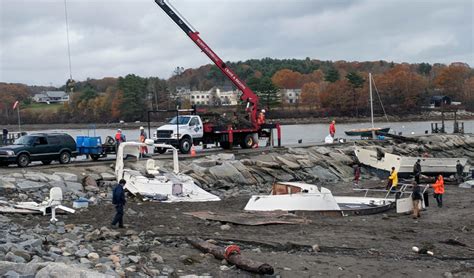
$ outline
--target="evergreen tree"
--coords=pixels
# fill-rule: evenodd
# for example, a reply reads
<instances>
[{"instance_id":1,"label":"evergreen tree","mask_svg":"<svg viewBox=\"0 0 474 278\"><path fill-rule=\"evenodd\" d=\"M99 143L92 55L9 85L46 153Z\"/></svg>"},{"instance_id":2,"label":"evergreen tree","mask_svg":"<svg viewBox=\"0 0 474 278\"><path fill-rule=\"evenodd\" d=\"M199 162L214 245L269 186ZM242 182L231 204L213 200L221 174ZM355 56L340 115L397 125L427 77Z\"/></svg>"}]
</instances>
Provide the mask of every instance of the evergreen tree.
<instances>
[{"instance_id":1,"label":"evergreen tree","mask_svg":"<svg viewBox=\"0 0 474 278\"><path fill-rule=\"evenodd\" d=\"M365 81L357 72L351 71L346 76L346 78L354 89L363 87L363 85Z\"/></svg>"},{"instance_id":2,"label":"evergreen tree","mask_svg":"<svg viewBox=\"0 0 474 278\"><path fill-rule=\"evenodd\" d=\"M334 68L331 68L326 72L325 77L325 81L327 81L333 83L339 80L340 78L340 76L338 70Z\"/></svg>"},{"instance_id":3,"label":"evergreen tree","mask_svg":"<svg viewBox=\"0 0 474 278\"><path fill-rule=\"evenodd\" d=\"M269 77L265 77L259 78L252 77L248 81L247 85L259 96L261 105L263 107L270 108L278 105L281 101L280 97L278 93L278 90Z\"/></svg>"},{"instance_id":4,"label":"evergreen tree","mask_svg":"<svg viewBox=\"0 0 474 278\"><path fill-rule=\"evenodd\" d=\"M126 121L132 121L141 120L146 112L147 108L145 104L146 94L146 88L147 84L146 79L140 77L133 74L130 74L124 77L120 77L118 83L119 88L123 93L123 100L120 108L122 117Z\"/></svg>"}]
</instances>

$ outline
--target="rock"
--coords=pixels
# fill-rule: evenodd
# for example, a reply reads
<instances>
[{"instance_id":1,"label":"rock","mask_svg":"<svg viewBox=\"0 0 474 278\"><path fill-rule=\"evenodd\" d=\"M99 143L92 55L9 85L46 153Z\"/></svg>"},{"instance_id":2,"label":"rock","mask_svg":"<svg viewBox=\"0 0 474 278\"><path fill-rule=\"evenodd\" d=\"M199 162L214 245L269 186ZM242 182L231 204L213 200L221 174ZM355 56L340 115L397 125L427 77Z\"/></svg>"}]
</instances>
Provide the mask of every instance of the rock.
<instances>
[{"instance_id":1,"label":"rock","mask_svg":"<svg viewBox=\"0 0 474 278\"><path fill-rule=\"evenodd\" d=\"M17 263L24 263L27 261L24 258L16 255L12 252L9 252L5 255L4 260Z\"/></svg>"},{"instance_id":2,"label":"rock","mask_svg":"<svg viewBox=\"0 0 474 278\"><path fill-rule=\"evenodd\" d=\"M46 184L46 183L35 182L35 181L24 180L16 183L16 185L18 189L26 191L29 190L37 190L47 185Z\"/></svg>"},{"instance_id":3,"label":"rock","mask_svg":"<svg viewBox=\"0 0 474 278\"><path fill-rule=\"evenodd\" d=\"M102 179L102 180L107 181L115 181L116 179L116 178L114 174L106 173L101 173L100 175Z\"/></svg>"},{"instance_id":4,"label":"rock","mask_svg":"<svg viewBox=\"0 0 474 278\"><path fill-rule=\"evenodd\" d=\"M448 278L452 278L453 276L454 275L450 272L444 272L443 275L443 277Z\"/></svg>"},{"instance_id":5,"label":"rock","mask_svg":"<svg viewBox=\"0 0 474 278\"><path fill-rule=\"evenodd\" d=\"M459 184L460 189L461 188L465 188L470 189L474 187L474 180L471 180L467 181L463 183Z\"/></svg>"},{"instance_id":6,"label":"rock","mask_svg":"<svg viewBox=\"0 0 474 278\"><path fill-rule=\"evenodd\" d=\"M69 182L77 182L78 180L78 179L77 175L71 173L63 172L56 172L52 174L58 176L60 176L64 181Z\"/></svg>"},{"instance_id":7,"label":"rock","mask_svg":"<svg viewBox=\"0 0 474 278\"><path fill-rule=\"evenodd\" d=\"M154 262L161 264L165 263L164 262L163 258L158 254L153 252L150 255L150 259Z\"/></svg>"},{"instance_id":8,"label":"rock","mask_svg":"<svg viewBox=\"0 0 474 278\"><path fill-rule=\"evenodd\" d=\"M261 249L259 248L255 248L253 249L252 250L252 251L258 253L262 253Z\"/></svg>"},{"instance_id":9,"label":"rock","mask_svg":"<svg viewBox=\"0 0 474 278\"><path fill-rule=\"evenodd\" d=\"M225 265L222 265L219 267L221 271L227 271L231 269L229 267Z\"/></svg>"},{"instance_id":10,"label":"rock","mask_svg":"<svg viewBox=\"0 0 474 278\"><path fill-rule=\"evenodd\" d=\"M16 250L12 251L13 254L17 256L22 257L26 262L27 260L27 262L31 260L31 256L30 253L24 250Z\"/></svg>"},{"instance_id":11,"label":"rock","mask_svg":"<svg viewBox=\"0 0 474 278\"><path fill-rule=\"evenodd\" d=\"M110 255L108 258L114 263L120 262L120 258L116 255Z\"/></svg>"},{"instance_id":12,"label":"rock","mask_svg":"<svg viewBox=\"0 0 474 278\"><path fill-rule=\"evenodd\" d=\"M23 276L24 275L20 276L20 274L14 271L11 270L9 271L2 276L2 277L7 278L19 278Z\"/></svg>"},{"instance_id":13,"label":"rock","mask_svg":"<svg viewBox=\"0 0 474 278\"><path fill-rule=\"evenodd\" d=\"M292 269L288 267L284 267L283 270L287 271L291 271Z\"/></svg>"},{"instance_id":14,"label":"rock","mask_svg":"<svg viewBox=\"0 0 474 278\"><path fill-rule=\"evenodd\" d=\"M73 192L78 192L76 191L82 192L84 189L81 183L76 182L72 182L68 181L66 183L66 187L68 191Z\"/></svg>"},{"instance_id":15,"label":"rock","mask_svg":"<svg viewBox=\"0 0 474 278\"><path fill-rule=\"evenodd\" d=\"M91 261L89 259L85 258L80 258L80 263L83 264L91 264Z\"/></svg>"},{"instance_id":16,"label":"rock","mask_svg":"<svg viewBox=\"0 0 474 278\"><path fill-rule=\"evenodd\" d=\"M111 251L115 253L117 253L121 251L121 246L116 244L112 246Z\"/></svg>"},{"instance_id":17,"label":"rock","mask_svg":"<svg viewBox=\"0 0 474 278\"><path fill-rule=\"evenodd\" d=\"M225 161L226 160L235 160L235 155L230 153L220 153L218 154L217 155L218 159L221 160Z\"/></svg>"},{"instance_id":18,"label":"rock","mask_svg":"<svg viewBox=\"0 0 474 278\"><path fill-rule=\"evenodd\" d=\"M134 266L130 266L126 268L125 269L126 272L133 272L131 273L136 272L137 268L136 270L136 266L132 265Z\"/></svg>"},{"instance_id":19,"label":"rock","mask_svg":"<svg viewBox=\"0 0 474 278\"><path fill-rule=\"evenodd\" d=\"M28 180L38 182L45 183L49 181L50 180L41 173L37 172L28 172L24 174L24 178Z\"/></svg>"},{"instance_id":20,"label":"rock","mask_svg":"<svg viewBox=\"0 0 474 278\"><path fill-rule=\"evenodd\" d=\"M42 240L38 239L31 239L20 243L19 245L20 245L22 249L31 249L36 247L40 247L42 244L43 243Z\"/></svg>"},{"instance_id":21,"label":"rock","mask_svg":"<svg viewBox=\"0 0 474 278\"><path fill-rule=\"evenodd\" d=\"M320 252L320 248L318 244L314 244L313 246L312 244L312 248L313 252Z\"/></svg>"},{"instance_id":22,"label":"rock","mask_svg":"<svg viewBox=\"0 0 474 278\"><path fill-rule=\"evenodd\" d=\"M85 249L81 249L77 251L76 251L74 255L77 257L85 257L91 252L88 249L84 248Z\"/></svg>"},{"instance_id":23,"label":"rock","mask_svg":"<svg viewBox=\"0 0 474 278\"><path fill-rule=\"evenodd\" d=\"M293 170L299 169L301 168L299 164L286 159L280 156L275 156L276 160L279 161L289 168Z\"/></svg>"},{"instance_id":24,"label":"rock","mask_svg":"<svg viewBox=\"0 0 474 278\"><path fill-rule=\"evenodd\" d=\"M311 168L305 168L304 171L313 176L319 178L319 180L324 181L330 182L334 182L339 180L339 178L330 171L318 165L315 166Z\"/></svg>"},{"instance_id":25,"label":"rock","mask_svg":"<svg viewBox=\"0 0 474 278\"><path fill-rule=\"evenodd\" d=\"M67 265L63 263L49 263L43 268L37 272L35 278L60 278L64 277L73 278L92 277L97 278L112 278L116 276L103 274L92 270L84 269L74 265Z\"/></svg>"},{"instance_id":26,"label":"rock","mask_svg":"<svg viewBox=\"0 0 474 278\"><path fill-rule=\"evenodd\" d=\"M212 166L214 167L209 168L209 171L211 175L213 175L216 180L220 180L229 182L233 184L237 183L238 184L251 184L251 182L246 179L245 178L230 162L225 161L222 165Z\"/></svg>"},{"instance_id":27,"label":"rock","mask_svg":"<svg viewBox=\"0 0 474 278\"><path fill-rule=\"evenodd\" d=\"M87 257L89 259L94 261L99 259L100 258L99 254L95 253L96 252L92 252L88 254Z\"/></svg>"},{"instance_id":28,"label":"rock","mask_svg":"<svg viewBox=\"0 0 474 278\"><path fill-rule=\"evenodd\" d=\"M126 231L125 234L127 236L137 235L138 233L134 230L129 229L129 230Z\"/></svg>"},{"instance_id":29,"label":"rock","mask_svg":"<svg viewBox=\"0 0 474 278\"><path fill-rule=\"evenodd\" d=\"M11 182L7 180L2 178L1 180L0 178L0 190L10 191L16 189L16 186Z\"/></svg>"},{"instance_id":30,"label":"rock","mask_svg":"<svg viewBox=\"0 0 474 278\"><path fill-rule=\"evenodd\" d=\"M390 217L386 214L383 214L382 217L383 220L388 220L389 218Z\"/></svg>"},{"instance_id":31,"label":"rock","mask_svg":"<svg viewBox=\"0 0 474 278\"><path fill-rule=\"evenodd\" d=\"M225 225L221 225L220 228L221 230L226 231L230 230L231 228L231 226L227 224L223 224Z\"/></svg>"},{"instance_id":32,"label":"rock","mask_svg":"<svg viewBox=\"0 0 474 278\"><path fill-rule=\"evenodd\" d=\"M129 258L131 262L136 263L138 263L140 260L140 256L135 256L131 255L127 257Z\"/></svg>"}]
</instances>

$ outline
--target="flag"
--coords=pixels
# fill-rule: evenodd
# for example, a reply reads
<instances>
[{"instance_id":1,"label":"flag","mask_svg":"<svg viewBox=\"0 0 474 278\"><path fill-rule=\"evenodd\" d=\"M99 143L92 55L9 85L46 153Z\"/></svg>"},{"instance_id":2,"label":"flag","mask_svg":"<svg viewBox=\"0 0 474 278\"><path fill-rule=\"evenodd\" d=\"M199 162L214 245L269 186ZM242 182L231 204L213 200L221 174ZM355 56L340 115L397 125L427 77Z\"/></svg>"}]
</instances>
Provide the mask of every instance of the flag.
<instances>
[{"instance_id":1,"label":"flag","mask_svg":"<svg viewBox=\"0 0 474 278\"><path fill-rule=\"evenodd\" d=\"M19 101L16 101L13 106L13 110L16 109L19 104Z\"/></svg>"}]
</instances>

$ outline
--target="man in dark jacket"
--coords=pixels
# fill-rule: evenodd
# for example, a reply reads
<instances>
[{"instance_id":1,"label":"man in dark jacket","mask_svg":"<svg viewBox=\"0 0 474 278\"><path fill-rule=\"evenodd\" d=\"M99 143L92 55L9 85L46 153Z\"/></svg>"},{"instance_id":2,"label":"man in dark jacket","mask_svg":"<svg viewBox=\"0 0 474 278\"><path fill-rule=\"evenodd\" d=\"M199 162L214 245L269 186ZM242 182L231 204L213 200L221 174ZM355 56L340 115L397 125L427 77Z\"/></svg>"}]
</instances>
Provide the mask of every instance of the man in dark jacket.
<instances>
[{"instance_id":1,"label":"man in dark jacket","mask_svg":"<svg viewBox=\"0 0 474 278\"><path fill-rule=\"evenodd\" d=\"M415 182L413 184L412 201L413 199L413 219L416 219L420 217L420 209L422 206L421 202L423 198L422 190L420 186Z\"/></svg>"},{"instance_id":2,"label":"man in dark jacket","mask_svg":"<svg viewBox=\"0 0 474 278\"><path fill-rule=\"evenodd\" d=\"M115 205L116 209L116 213L114 218L111 224L114 228L117 223L119 228L124 228L123 224L124 206L126 202L124 190L123 186L124 187L126 183L125 179L121 179L117 185L115 187L113 191L113 195L112 202Z\"/></svg>"},{"instance_id":3,"label":"man in dark jacket","mask_svg":"<svg viewBox=\"0 0 474 278\"><path fill-rule=\"evenodd\" d=\"M456 176L458 183L462 183L464 180L463 181L463 176L464 166L459 162L461 161L457 160L456 169Z\"/></svg>"},{"instance_id":4,"label":"man in dark jacket","mask_svg":"<svg viewBox=\"0 0 474 278\"><path fill-rule=\"evenodd\" d=\"M414 177L415 175L415 180L417 184L420 184L421 168L421 163L420 165L421 160L419 158L414 165L413 169Z\"/></svg>"}]
</instances>

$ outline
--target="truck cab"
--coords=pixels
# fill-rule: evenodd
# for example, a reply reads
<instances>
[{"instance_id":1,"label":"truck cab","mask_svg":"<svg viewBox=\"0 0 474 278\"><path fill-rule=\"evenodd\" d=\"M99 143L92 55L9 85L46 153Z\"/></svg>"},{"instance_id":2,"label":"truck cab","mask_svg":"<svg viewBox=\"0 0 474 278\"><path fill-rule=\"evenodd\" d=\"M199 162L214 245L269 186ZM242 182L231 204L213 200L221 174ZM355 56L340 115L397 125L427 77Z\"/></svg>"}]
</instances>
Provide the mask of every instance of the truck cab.
<instances>
[{"instance_id":1,"label":"truck cab","mask_svg":"<svg viewBox=\"0 0 474 278\"><path fill-rule=\"evenodd\" d=\"M177 147L180 151L180 152L185 154L189 153L193 144L195 145L199 144L202 140L204 133L202 120L201 120L200 116L194 115L180 115L174 117L166 124L157 128L156 132L155 143L162 144L168 144ZM160 153L166 152L166 149L158 148L156 151Z\"/></svg>"}]
</instances>

